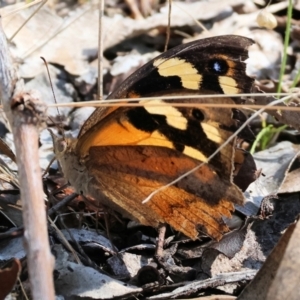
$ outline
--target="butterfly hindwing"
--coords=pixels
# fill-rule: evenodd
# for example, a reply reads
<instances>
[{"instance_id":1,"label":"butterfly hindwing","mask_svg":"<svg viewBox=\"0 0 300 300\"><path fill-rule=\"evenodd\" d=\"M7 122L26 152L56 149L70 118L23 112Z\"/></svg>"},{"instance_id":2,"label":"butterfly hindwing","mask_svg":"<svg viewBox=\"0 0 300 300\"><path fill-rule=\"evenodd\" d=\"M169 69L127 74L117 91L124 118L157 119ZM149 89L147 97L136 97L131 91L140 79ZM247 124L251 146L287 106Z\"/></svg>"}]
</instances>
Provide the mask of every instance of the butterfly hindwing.
<instances>
[{"instance_id":1,"label":"butterfly hindwing","mask_svg":"<svg viewBox=\"0 0 300 300\"><path fill-rule=\"evenodd\" d=\"M205 165L196 172L185 178L176 185L168 187L152 197L146 204L141 203L149 194L198 165L198 161L191 158L174 150L150 146L125 146L121 148L117 146L92 147L87 165L88 172L92 175L91 188L96 190L98 195L102 194L113 201L125 215L146 225L157 226L159 222L169 224L176 229L195 239L198 235L198 229L200 228L214 238L218 239L228 230L222 220L222 216L230 217L230 212L234 209L233 204L242 204L243 196L239 188L233 185L225 178L220 177L209 165Z\"/></svg>"}]
</instances>

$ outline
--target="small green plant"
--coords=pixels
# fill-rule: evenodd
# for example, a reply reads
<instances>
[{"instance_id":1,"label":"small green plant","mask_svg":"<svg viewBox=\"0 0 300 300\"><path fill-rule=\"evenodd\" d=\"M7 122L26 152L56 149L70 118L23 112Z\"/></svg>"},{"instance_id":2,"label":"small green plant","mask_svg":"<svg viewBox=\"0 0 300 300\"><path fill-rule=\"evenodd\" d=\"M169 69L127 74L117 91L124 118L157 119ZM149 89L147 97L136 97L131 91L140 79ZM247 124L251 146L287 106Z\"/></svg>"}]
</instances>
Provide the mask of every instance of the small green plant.
<instances>
[{"instance_id":1,"label":"small green plant","mask_svg":"<svg viewBox=\"0 0 300 300\"><path fill-rule=\"evenodd\" d=\"M262 117L262 127L261 131L257 134L256 138L251 148L250 153L254 154L253 153L258 150L263 150L269 147L276 139L279 134L289 126L283 125L275 128L273 124L267 124L266 120ZM291 30L292 12L293 8L293 0L289 0L289 3L287 13L287 21L285 35L284 44L284 48L281 66L278 85L277 92L280 93L284 74L286 70L287 56L287 51L289 43L290 36ZM296 86L300 79L300 69L297 75L296 75L291 87L292 88Z\"/></svg>"},{"instance_id":2,"label":"small green plant","mask_svg":"<svg viewBox=\"0 0 300 300\"><path fill-rule=\"evenodd\" d=\"M251 148L250 153L253 154L257 149L259 146L259 150L263 150L269 147L270 144L276 139L279 134L280 133L287 128L287 125L283 125L277 128L272 124L267 125L265 120L263 120L262 123L262 127L261 131L257 134L256 138Z\"/></svg>"}]
</instances>

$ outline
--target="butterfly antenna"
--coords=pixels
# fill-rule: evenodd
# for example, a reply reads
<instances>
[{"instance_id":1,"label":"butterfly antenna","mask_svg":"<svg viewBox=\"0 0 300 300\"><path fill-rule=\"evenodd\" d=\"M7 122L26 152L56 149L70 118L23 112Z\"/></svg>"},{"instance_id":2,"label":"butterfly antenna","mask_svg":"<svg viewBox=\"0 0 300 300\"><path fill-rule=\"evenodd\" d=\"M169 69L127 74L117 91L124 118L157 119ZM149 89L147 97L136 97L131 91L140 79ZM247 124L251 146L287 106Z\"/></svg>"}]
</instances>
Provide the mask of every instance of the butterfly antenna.
<instances>
[{"instance_id":1,"label":"butterfly antenna","mask_svg":"<svg viewBox=\"0 0 300 300\"><path fill-rule=\"evenodd\" d=\"M43 61L46 67L47 72L49 81L53 96L54 100L55 103L57 104L56 96L55 96L53 84L51 78L49 69L48 64L45 58L44 57L40 57ZM58 125L58 127L60 127L62 134L63 138L65 138L64 131L62 127ZM56 107L59 118L60 119L62 119L61 115L59 111L58 107ZM49 118L53 123L53 124L57 126L57 124L50 116Z\"/></svg>"}]
</instances>

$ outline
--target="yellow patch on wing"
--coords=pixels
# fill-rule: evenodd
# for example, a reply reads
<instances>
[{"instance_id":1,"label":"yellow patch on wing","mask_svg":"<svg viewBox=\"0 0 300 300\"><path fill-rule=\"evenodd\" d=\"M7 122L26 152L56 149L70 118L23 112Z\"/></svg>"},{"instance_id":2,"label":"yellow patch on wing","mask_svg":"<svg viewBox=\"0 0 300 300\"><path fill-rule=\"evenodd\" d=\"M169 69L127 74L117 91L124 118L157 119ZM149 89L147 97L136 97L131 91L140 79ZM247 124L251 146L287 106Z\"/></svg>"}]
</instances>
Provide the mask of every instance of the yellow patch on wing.
<instances>
[{"instance_id":1,"label":"yellow patch on wing","mask_svg":"<svg viewBox=\"0 0 300 300\"><path fill-rule=\"evenodd\" d=\"M223 143L224 142L221 137L220 134L218 127L218 124L215 122L209 122L207 123L201 123L201 125L208 139L209 139L219 144Z\"/></svg>"},{"instance_id":2,"label":"yellow patch on wing","mask_svg":"<svg viewBox=\"0 0 300 300\"><path fill-rule=\"evenodd\" d=\"M162 76L166 77L173 76L178 76L181 80L182 86L188 89L198 90L200 88L202 80L202 75L198 74L197 70L192 64L188 62L183 59L175 58L171 58L169 59L158 59L154 61L153 65L158 68L158 73Z\"/></svg>"},{"instance_id":3,"label":"yellow patch on wing","mask_svg":"<svg viewBox=\"0 0 300 300\"><path fill-rule=\"evenodd\" d=\"M154 131L149 138L146 138L142 140L137 143L139 145L150 145L154 146L170 148L170 149L174 149L173 143L166 138L166 137L157 131Z\"/></svg>"},{"instance_id":4,"label":"yellow patch on wing","mask_svg":"<svg viewBox=\"0 0 300 300\"><path fill-rule=\"evenodd\" d=\"M220 76L218 77L219 83L225 95L226 94L236 94L240 93L240 89L238 87L237 83L234 78L226 76Z\"/></svg>"},{"instance_id":5,"label":"yellow patch on wing","mask_svg":"<svg viewBox=\"0 0 300 300\"><path fill-rule=\"evenodd\" d=\"M196 149L189 146L185 146L183 153L188 156L198 160L202 162L207 162L207 155L206 157L203 153Z\"/></svg>"},{"instance_id":6,"label":"yellow patch on wing","mask_svg":"<svg viewBox=\"0 0 300 300\"><path fill-rule=\"evenodd\" d=\"M166 117L167 124L175 128L182 130L186 130L187 128L187 120L178 109L166 103L162 106L154 106L152 105L164 103L162 100L156 99L158 100L152 100L144 102L145 104L144 108L151 114L153 114L162 115Z\"/></svg>"}]
</instances>

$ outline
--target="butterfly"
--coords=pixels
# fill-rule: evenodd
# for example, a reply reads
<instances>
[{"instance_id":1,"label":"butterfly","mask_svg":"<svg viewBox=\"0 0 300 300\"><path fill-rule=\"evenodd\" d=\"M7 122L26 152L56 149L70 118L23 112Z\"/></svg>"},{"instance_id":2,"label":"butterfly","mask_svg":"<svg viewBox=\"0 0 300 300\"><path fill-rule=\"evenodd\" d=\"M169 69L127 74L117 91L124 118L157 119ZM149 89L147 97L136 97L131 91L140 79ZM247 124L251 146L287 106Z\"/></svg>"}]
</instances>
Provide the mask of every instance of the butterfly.
<instances>
[{"instance_id":1,"label":"butterfly","mask_svg":"<svg viewBox=\"0 0 300 300\"><path fill-rule=\"evenodd\" d=\"M198 238L199 233L205 233L218 241L229 229L222 219L231 216L235 204L243 205L244 199L242 191L233 181L243 163L244 151L237 149L235 138L224 147L208 162L208 157L222 145L237 129L245 116L238 110L218 107L200 108L197 103L210 103L235 104L237 100L230 97L218 97L219 94L229 94L250 93L254 79L247 76L245 61L248 57L248 47L253 44L252 40L241 36L227 35L203 39L178 46L162 54L146 64L126 79L107 99L154 97L146 101L135 100L141 107L123 107L121 101L118 107L97 108L83 125L77 138L60 138L53 136L55 153L65 177L78 192L96 199L105 205L142 224L155 227L164 222L194 240ZM178 178L203 163L198 170L156 193L144 204L143 200L153 192ZM172 96L185 95L203 95L208 93L210 98L190 98L182 100L172 99ZM185 107L176 107L181 102L192 105ZM164 95L171 97L170 101L163 100ZM247 136L247 129L242 135Z\"/></svg>"}]
</instances>

